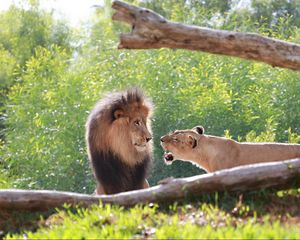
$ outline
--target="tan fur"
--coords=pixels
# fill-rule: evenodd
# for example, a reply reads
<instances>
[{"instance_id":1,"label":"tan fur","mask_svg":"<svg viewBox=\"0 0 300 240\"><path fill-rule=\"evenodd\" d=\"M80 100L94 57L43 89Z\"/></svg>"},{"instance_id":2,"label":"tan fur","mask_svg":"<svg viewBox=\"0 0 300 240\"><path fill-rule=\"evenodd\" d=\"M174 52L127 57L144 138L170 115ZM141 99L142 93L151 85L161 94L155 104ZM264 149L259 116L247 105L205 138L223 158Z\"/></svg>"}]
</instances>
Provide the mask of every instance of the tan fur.
<instances>
[{"instance_id":1,"label":"tan fur","mask_svg":"<svg viewBox=\"0 0 300 240\"><path fill-rule=\"evenodd\" d=\"M113 178L120 177L120 184L125 184L124 181L129 181L127 177L133 175L127 166L134 170L137 164L143 164L148 159L152 160L152 137L150 119L153 107L150 101L144 97L141 91L135 88L131 88L123 92L111 93L98 102L89 115L86 125L86 138L88 153L97 182L97 194L107 193L100 179L103 177L109 180L109 173L103 169L115 169L114 165L108 166L111 160L113 165L117 160L119 169L124 169L124 176L115 176ZM132 181L129 186L123 186L124 191L131 189ZM142 187L149 186L146 178L142 184ZM110 189L118 189L118 186L112 185ZM146 163L145 168L149 165ZM122 177L125 178L123 182Z\"/></svg>"},{"instance_id":2,"label":"tan fur","mask_svg":"<svg viewBox=\"0 0 300 240\"><path fill-rule=\"evenodd\" d=\"M151 130L150 119L152 112L152 105L149 101L145 101L142 106L135 103L125 107L121 112L122 115L117 119L115 121L111 122L109 114L99 114L99 109L104 109L102 108L110 109L110 101L104 102L100 101L94 108L90 115L86 125L90 126L94 120L95 129L94 132L94 141L96 144L98 149L104 151L112 150L113 152L118 154L121 159L131 165L144 159L144 156L152 153L152 143L147 143L145 138L151 138L152 133ZM145 146L145 151L138 151L132 142ZM141 125L137 130L134 125L134 121L141 120ZM86 136L90 135L88 126ZM101 125L101 130L97 128Z\"/></svg>"},{"instance_id":3,"label":"tan fur","mask_svg":"<svg viewBox=\"0 0 300 240\"><path fill-rule=\"evenodd\" d=\"M118 153L123 161L124 161L131 165L143 160L145 156L152 153L152 147L151 143L147 143L147 138L152 138L152 134L151 131L147 125L150 126L149 120L147 121L149 114L149 112L146 106L131 106L127 111L124 116L114 121L111 125L107 133L105 140L105 145L109 145L113 152ZM135 125L135 121L140 121L140 126L136 127ZM138 147L144 148L144 150L139 151Z\"/></svg>"},{"instance_id":4,"label":"tan fur","mask_svg":"<svg viewBox=\"0 0 300 240\"><path fill-rule=\"evenodd\" d=\"M209 172L230 168L237 166L263 162L280 161L300 157L300 144L268 143L240 143L233 140L215 136L207 135L197 131L197 126L196 128L185 130L178 130L173 133L166 135L161 138L161 144L164 149L172 153L175 160L191 161L193 163Z\"/></svg>"}]
</instances>

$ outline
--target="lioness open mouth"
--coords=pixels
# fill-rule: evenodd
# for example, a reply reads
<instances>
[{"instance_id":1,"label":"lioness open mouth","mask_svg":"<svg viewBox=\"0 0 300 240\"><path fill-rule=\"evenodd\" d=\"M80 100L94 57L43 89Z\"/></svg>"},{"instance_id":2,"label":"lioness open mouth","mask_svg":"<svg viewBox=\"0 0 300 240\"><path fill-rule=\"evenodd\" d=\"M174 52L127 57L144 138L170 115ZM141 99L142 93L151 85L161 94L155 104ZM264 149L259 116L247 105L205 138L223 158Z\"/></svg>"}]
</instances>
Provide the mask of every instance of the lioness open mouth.
<instances>
[{"instance_id":1,"label":"lioness open mouth","mask_svg":"<svg viewBox=\"0 0 300 240\"><path fill-rule=\"evenodd\" d=\"M167 163L171 163L174 159L173 154L170 152L166 153L168 152L164 153L164 158Z\"/></svg>"}]
</instances>

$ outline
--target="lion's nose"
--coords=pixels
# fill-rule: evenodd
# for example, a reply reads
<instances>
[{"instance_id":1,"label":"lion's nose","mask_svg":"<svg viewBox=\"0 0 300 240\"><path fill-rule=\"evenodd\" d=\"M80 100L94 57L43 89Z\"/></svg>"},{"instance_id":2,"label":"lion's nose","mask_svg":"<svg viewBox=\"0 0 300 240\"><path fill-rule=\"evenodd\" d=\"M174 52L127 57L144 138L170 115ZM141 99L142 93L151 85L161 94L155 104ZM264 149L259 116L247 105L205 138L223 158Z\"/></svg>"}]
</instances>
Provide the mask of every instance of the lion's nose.
<instances>
[{"instance_id":1,"label":"lion's nose","mask_svg":"<svg viewBox=\"0 0 300 240\"><path fill-rule=\"evenodd\" d=\"M146 140L146 142L148 142L153 138L151 137L147 137Z\"/></svg>"}]
</instances>

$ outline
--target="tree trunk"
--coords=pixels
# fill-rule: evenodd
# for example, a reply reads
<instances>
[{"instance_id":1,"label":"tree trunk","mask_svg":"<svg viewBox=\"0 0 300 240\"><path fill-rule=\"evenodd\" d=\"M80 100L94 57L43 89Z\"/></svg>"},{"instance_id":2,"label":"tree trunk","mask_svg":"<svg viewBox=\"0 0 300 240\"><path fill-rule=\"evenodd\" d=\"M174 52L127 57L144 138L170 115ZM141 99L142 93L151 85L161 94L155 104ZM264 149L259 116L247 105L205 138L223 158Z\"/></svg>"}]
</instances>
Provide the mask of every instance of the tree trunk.
<instances>
[{"instance_id":1,"label":"tree trunk","mask_svg":"<svg viewBox=\"0 0 300 240\"><path fill-rule=\"evenodd\" d=\"M182 200L189 196L197 197L207 193L227 191L231 192L240 191L240 192L267 188L288 189L292 187L300 187L300 158L280 162L262 163L237 167L192 177L175 179L165 184L159 185L146 189L121 193L112 195L103 195L95 196L66 192L35 190L16 190L12 189L6 190L0 190L0 209L38 210L46 210L50 208L60 207L67 203L73 206L78 205L86 207L92 204L98 204L101 200L103 204L111 203L126 206L131 206L136 204L157 203L163 203Z\"/></svg>"},{"instance_id":2,"label":"tree trunk","mask_svg":"<svg viewBox=\"0 0 300 240\"><path fill-rule=\"evenodd\" d=\"M138 7L119 1L114 1L112 6L116 11L113 16L113 20L124 21L132 26L132 33L121 34L118 49L138 49L161 48L177 48L202 51L216 54L220 54L232 56L264 62L271 65L295 70L300 70L300 45L258 35L254 33L242 33L238 32L217 30L178 23L168 21L160 15L148 9Z\"/></svg>"}]
</instances>

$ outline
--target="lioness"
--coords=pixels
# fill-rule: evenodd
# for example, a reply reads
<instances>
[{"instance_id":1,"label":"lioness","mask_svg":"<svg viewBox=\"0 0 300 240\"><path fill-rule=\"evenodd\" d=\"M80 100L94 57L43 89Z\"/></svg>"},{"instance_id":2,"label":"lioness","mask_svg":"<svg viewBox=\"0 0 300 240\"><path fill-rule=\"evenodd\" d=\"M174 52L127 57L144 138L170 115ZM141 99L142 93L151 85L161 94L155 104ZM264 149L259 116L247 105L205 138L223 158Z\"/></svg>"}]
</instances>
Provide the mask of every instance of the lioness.
<instances>
[{"instance_id":1,"label":"lioness","mask_svg":"<svg viewBox=\"0 0 300 240\"><path fill-rule=\"evenodd\" d=\"M242 165L264 162L280 161L300 157L300 144L268 143L240 143L236 141L217 136L205 135L203 126L197 126L192 129L184 130L177 130L174 132L161 137L161 145L166 152L164 156L165 162L166 164L170 164L175 160L190 161L208 172L210 172Z\"/></svg>"}]
</instances>

